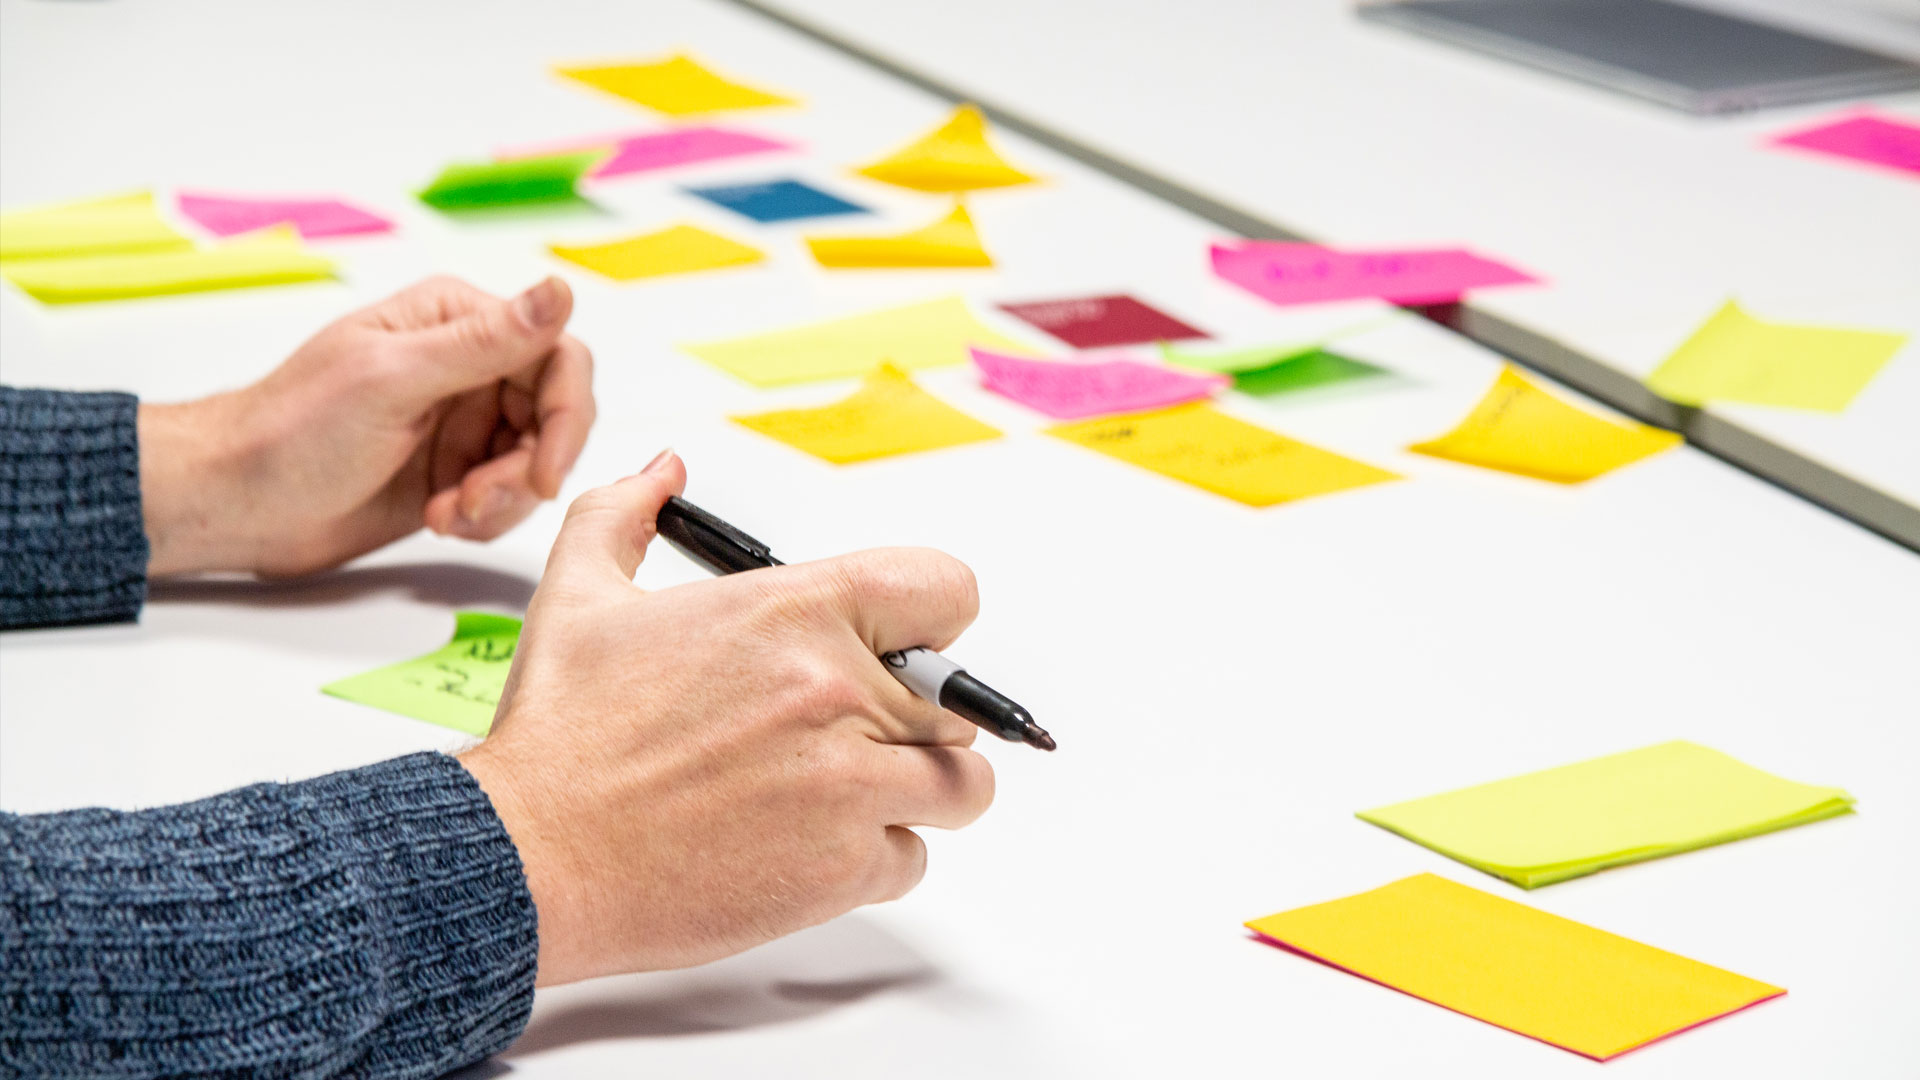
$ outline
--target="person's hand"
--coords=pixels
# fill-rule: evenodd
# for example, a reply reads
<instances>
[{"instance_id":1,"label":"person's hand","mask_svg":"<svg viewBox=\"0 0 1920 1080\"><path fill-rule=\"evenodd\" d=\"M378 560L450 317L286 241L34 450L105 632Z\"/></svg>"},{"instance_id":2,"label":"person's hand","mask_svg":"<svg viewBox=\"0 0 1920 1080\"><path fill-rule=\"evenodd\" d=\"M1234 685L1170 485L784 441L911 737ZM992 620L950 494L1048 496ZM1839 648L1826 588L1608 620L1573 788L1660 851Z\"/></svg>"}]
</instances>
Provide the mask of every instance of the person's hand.
<instances>
[{"instance_id":1,"label":"person's hand","mask_svg":"<svg viewBox=\"0 0 1920 1080\"><path fill-rule=\"evenodd\" d=\"M152 576L229 569L278 576L325 570L427 526L438 533L492 540L528 515L540 500L554 497L582 447L594 417L590 352L563 331L572 309L572 294L558 278L549 278L512 300L501 300L452 277L432 278L325 327L264 379L244 389L178 405L142 405L139 412L141 484Z\"/></svg>"},{"instance_id":2,"label":"person's hand","mask_svg":"<svg viewBox=\"0 0 1920 1080\"><path fill-rule=\"evenodd\" d=\"M583 495L572 503L531 606L489 738L460 758L486 791L521 854L539 918L538 981L548 986L606 974L680 967L710 961L912 889L925 871L925 846L909 825L957 828L974 820L992 801L993 774L985 758L970 749L975 726L916 697L890 676L876 654L913 645L946 646L971 622L978 608L974 580L966 566L936 551L896 549L760 570L646 593L631 583L664 501L684 487L684 470L669 453L641 473Z\"/></svg>"}]
</instances>

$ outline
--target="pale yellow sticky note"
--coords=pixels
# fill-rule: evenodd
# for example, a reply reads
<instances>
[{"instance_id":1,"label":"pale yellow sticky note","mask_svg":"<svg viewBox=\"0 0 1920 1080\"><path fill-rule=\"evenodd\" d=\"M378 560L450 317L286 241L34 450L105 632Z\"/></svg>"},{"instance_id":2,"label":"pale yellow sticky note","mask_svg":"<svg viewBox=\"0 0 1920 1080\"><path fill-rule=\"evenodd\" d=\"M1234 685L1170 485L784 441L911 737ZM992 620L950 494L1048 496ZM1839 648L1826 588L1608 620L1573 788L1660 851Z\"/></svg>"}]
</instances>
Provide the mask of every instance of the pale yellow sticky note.
<instances>
[{"instance_id":1,"label":"pale yellow sticky note","mask_svg":"<svg viewBox=\"0 0 1920 1080\"><path fill-rule=\"evenodd\" d=\"M1250 921L1244 925L1266 938L1360 976L1461 1013L1601 1061L1782 994L1785 990L1428 874L1418 874L1371 891Z\"/></svg>"},{"instance_id":2,"label":"pale yellow sticky note","mask_svg":"<svg viewBox=\"0 0 1920 1080\"><path fill-rule=\"evenodd\" d=\"M764 259L763 253L754 248L692 225L680 224L667 229L601 244L581 246L551 245L550 250L559 257L618 281L623 281L756 263Z\"/></svg>"},{"instance_id":3,"label":"pale yellow sticky note","mask_svg":"<svg viewBox=\"0 0 1920 1080\"><path fill-rule=\"evenodd\" d=\"M796 104L796 99L729 80L684 53L662 61L612 65L555 68L558 74L669 116L690 116L728 110Z\"/></svg>"},{"instance_id":4,"label":"pale yellow sticky note","mask_svg":"<svg viewBox=\"0 0 1920 1080\"><path fill-rule=\"evenodd\" d=\"M36 258L65 258L110 253L145 252L191 249L192 241L165 221L156 210L151 192L138 192L125 195L0 213L0 260Z\"/></svg>"},{"instance_id":5,"label":"pale yellow sticky note","mask_svg":"<svg viewBox=\"0 0 1920 1080\"><path fill-rule=\"evenodd\" d=\"M994 331L979 321L961 297L949 297L826 322L725 341L681 346L685 351L754 385L770 386L861 375L886 362L910 371L969 362L968 345L1024 356L1036 355L1029 347Z\"/></svg>"},{"instance_id":6,"label":"pale yellow sticky note","mask_svg":"<svg viewBox=\"0 0 1920 1080\"><path fill-rule=\"evenodd\" d=\"M1607 868L1671 855L1848 813L1854 801L1844 790L1795 783L1751 767L1717 751L1685 741L1675 741L1358 813L1359 817L1483 871L1531 889Z\"/></svg>"},{"instance_id":7,"label":"pale yellow sticky note","mask_svg":"<svg viewBox=\"0 0 1920 1080\"><path fill-rule=\"evenodd\" d=\"M1262 507L1395 479L1398 475L1236 419L1202 402L1162 410L1101 418L1047 428L1047 433L1249 505Z\"/></svg>"},{"instance_id":8,"label":"pale yellow sticky note","mask_svg":"<svg viewBox=\"0 0 1920 1080\"><path fill-rule=\"evenodd\" d=\"M844 464L998 438L1001 432L957 410L920 389L904 371L883 363L866 378L858 391L843 400L823 407L785 410L731 417L733 421L833 463Z\"/></svg>"},{"instance_id":9,"label":"pale yellow sticky note","mask_svg":"<svg viewBox=\"0 0 1920 1080\"><path fill-rule=\"evenodd\" d=\"M1681 435L1637 423L1612 420L1573 405L1537 386L1510 367L1504 367L1494 385L1463 421L1446 435L1408 447L1412 452L1560 483L1583 482L1683 442Z\"/></svg>"},{"instance_id":10,"label":"pale yellow sticky note","mask_svg":"<svg viewBox=\"0 0 1920 1080\"><path fill-rule=\"evenodd\" d=\"M1719 400L1841 413L1908 339L1907 334L1773 323L1754 318L1730 300L1689 338L1646 380L1649 387L1668 400L1695 406Z\"/></svg>"},{"instance_id":11,"label":"pale yellow sticky note","mask_svg":"<svg viewBox=\"0 0 1920 1080\"><path fill-rule=\"evenodd\" d=\"M976 105L961 105L941 127L879 161L857 170L858 174L896 185L927 192L955 192L1025 184L1038 179L1006 162L988 142L985 117Z\"/></svg>"},{"instance_id":12,"label":"pale yellow sticky note","mask_svg":"<svg viewBox=\"0 0 1920 1080\"><path fill-rule=\"evenodd\" d=\"M50 303L84 302L319 280L334 276L333 261L307 252L300 244L299 234L291 224L280 224L238 236L220 245L198 250L121 253L65 258L35 259L5 264L0 273L34 298Z\"/></svg>"},{"instance_id":13,"label":"pale yellow sticky note","mask_svg":"<svg viewBox=\"0 0 1920 1080\"><path fill-rule=\"evenodd\" d=\"M819 265L832 268L901 268L990 267L992 262L965 207L957 204L948 215L926 227L891 236L860 236L808 237L806 242Z\"/></svg>"}]
</instances>

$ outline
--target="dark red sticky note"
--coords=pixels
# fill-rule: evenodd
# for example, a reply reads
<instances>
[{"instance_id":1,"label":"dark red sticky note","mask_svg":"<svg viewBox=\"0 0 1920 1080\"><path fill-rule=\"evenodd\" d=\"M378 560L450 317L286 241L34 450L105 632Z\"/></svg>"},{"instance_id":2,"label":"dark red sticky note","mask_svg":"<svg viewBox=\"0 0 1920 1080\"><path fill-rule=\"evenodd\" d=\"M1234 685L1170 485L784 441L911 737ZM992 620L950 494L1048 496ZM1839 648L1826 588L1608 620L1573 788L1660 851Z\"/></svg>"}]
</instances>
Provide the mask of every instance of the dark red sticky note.
<instances>
[{"instance_id":1,"label":"dark red sticky note","mask_svg":"<svg viewBox=\"0 0 1920 1080\"><path fill-rule=\"evenodd\" d=\"M1126 295L1093 297L999 305L1001 309L1033 325L1075 348L1084 349L1152 342L1207 338L1208 334Z\"/></svg>"}]
</instances>

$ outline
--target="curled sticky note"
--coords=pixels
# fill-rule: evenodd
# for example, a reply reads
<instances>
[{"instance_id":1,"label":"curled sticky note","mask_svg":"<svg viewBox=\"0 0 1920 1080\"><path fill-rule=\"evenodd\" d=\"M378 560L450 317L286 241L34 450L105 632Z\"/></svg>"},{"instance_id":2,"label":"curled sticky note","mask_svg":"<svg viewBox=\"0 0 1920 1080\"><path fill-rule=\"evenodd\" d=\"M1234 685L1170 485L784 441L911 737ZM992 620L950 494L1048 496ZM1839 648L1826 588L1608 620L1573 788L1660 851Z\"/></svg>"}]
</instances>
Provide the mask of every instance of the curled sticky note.
<instances>
[{"instance_id":1,"label":"curled sticky note","mask_svg":"<svg viewBox=\"0 0 1920 1080\"><path fill-rule=\"evenodd\" d=\"M63 258L114 253L190 250L194 242L160 217L151 192L138 192L125 195L10 211L0 215L0 260L39 258Z\"/></svg>"},{"instance_id":2,"label":"curled sticky note","mask_svg":"<svg viewBox=\"0 0 1920 1080\"><path fill-rule=\"evenodd\" d=\"M1629 421L1616 421L1581 408L1542 389L1508 366L1469 415L1447 434L1408 447L1416 453L1564 484L1580 483L1682 443L1681 435Z\"/></svg>"},{"instance_id":3,"label":"curled sticky note","mask_svg":"<svg viewBox=\"0 0 1920 1080\"><path fill-rule=\"evenodd\" d=\"M970 352L986 388L1052 417L1069 420L1124 412L1138 412L1204 399L1227 384L1226 376L1197 374L1127 358L1113 358L1090 362L1034 360L973 348Z\"/></svg>"},{"instance_id":4,"label":"curled sticky note","mask_svg":"<svg viewBox=\"0 0 1920 1080\"><path fill-rule=\"evenodd\" d=\"M685 351L752 384L770 386L865 374L885 362L907 371L968 362L968 346L977 345L1001 352L1023 353L1028 347L983 325L961 297L949 297L808 325L724 341L681 346Z\"/></svg>"},{"instance_id":5,"label":"curled sticky note","mask_svg":"<svg viewBox=\"0 0 1920 1080\"><path fill-rule=\"evenodd\" d=\"M688 116L727 110L796 104L796 99L729 80L684 53L659 61L596 66L556 67L557 74L669 116Z\"/></svg>"},{"instance_id":6,"label":"curled sticky note","mask_svg":"<svg viewBox=\"0 0 1920 1080\"><path fill-rule=\"evenodd\" d=\"M904 233L888 236L807 237L806 241L816 261L823 266L833 268L911 268L988 267L993 264L965 207L957 204L950 213L930 225Z\"/></svg>"},{"instance_id":7,"label":"curled sticky note","mask_svg":"<svg viewBox=\"0 0 1920 1080\"><path fill-rule=\"evenodd\" d=\"M985 117L976 105L961 105L941 127L882 159L855 171L870 178L920 191L948 193L1033 183L1037 178L1011 165L989 144Z\"/></svg>"},{"instance_id":8,"label":"curled sticky note","mask_svg":"<svg viewBox=\"0 0 1920 1080\"><path fill-rule=\"evenodd\" d=\"M1843 411L1909 339L1900 333L1774 323L1755 318L1729 300L1647 379L1647 385L1666 399L1689 405L1728 401L1833 412Z\"/></svg>"},{"instance_id":9,"label":"curled sticky note","mask_svg":"<svg viewBox=\"0 0 1920 1080\"><path fill-rule=\"evenodd\" d=\"M1333 352L1316 345L1281 345L1238 349L1220 353L1199 353L1163 342L1159 348L1167 363L1189 368L1230 374L1235 389L1254 396L1277 395L1299 390L1388 375L1387 369Z\"/></svg>"},{"instance_id":10,"label":"curled sticky note","mask_svg":"<svg viewBox=\"0 0 1920 1080\"><path fill-rule=\"evenodd\" d=\"M219 236L234 236L283 223L291 225L305 239L391 231L393 223L385 218L336 199L304 199L241 197L181 191L177 196L180 213Z\"/></svg>"},{"instance_id":11,"label":"curled sticky note","mask_svg":"<svg viewBox=\"0 0 1920 1080\"><path fill-rule=\"evenodd\" d=\"M904 371L884 363L872 372L852 396L822 407L784 410L730 417L736 423L779 440L829 462L844 464L998 438L1001 432L959 411L921 390Z\"/></svg>"},{"instance_id":12,"label":"curled sticky note","mask_svg":"<svg viewBox=\"0 0 1920 1080\"><path fill-rule=\"evenodd\" d=\"M522 620L509 616L467 611L456 613L456 627L450 643L431 653L322 686L325 694L478 736L487 735L515 655Z\"/></svg>"},{"instance_id":13,"label":"curled sticky note","mask_svg":"<svg viewBox=\"0 0 1920 1080\"><path fill-rule=\"evenodd\" d=\"M578 200L577 184L581 178L609 155L605 148L585 151L517 159L509 161L449 164L418 196L421 201L437 209L453 211Z\"/></svg>"},{"instance_id":14,"label":"curled sticky note","mask_svg":"<svg viewBox=\"0 0 1920 1080\"><path fill-rule=\"evenodd\" d=\"M692 225L680 224L667 229L600 244L583 246L551 245L550 250L559 257L618 281L623 281L756 263L763 260L763 254L757 249Z\"/></svg>"},{"instance_id":15,"label":"curled sticky note","mask_svg":"<svg viewBox=\"0 0 1920 1080\"><path fill-rule=\"evenodd\" d=\"M242 236L219 246L200 250L139 252L52 259L33 259L5 264L0 273L34 298L49 303L85 302L318 280L333 277L334 265L331 260L303 251L293 227L284 225Z\"/></svg>"}]
</instances>

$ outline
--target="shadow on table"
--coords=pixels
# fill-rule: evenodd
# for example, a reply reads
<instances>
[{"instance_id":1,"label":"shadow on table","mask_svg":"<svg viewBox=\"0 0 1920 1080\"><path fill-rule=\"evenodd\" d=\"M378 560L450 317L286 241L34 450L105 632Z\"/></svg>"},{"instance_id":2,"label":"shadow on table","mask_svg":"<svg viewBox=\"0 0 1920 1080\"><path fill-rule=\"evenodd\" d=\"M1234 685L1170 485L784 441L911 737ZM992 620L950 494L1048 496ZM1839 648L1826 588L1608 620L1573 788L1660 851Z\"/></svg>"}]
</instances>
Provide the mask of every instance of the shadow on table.
<instances>
[{"instance_id":1,"label":"shadow on table","mask_svg":"<svg viewBox=\"0 0 1920 1080\"><path fill-rule=\"evenodd\" d=\"M514 611L524 611L538 584L537 580L489 568L454 562L427 562L343 569L303 578L270 581L245 578L211 578L153 582L149 589L149 603L229 604L253 607L280 608L326 605L378 592L401 591L424 603L453 607L476 607Z\"/></svg>"}]
</instances>

